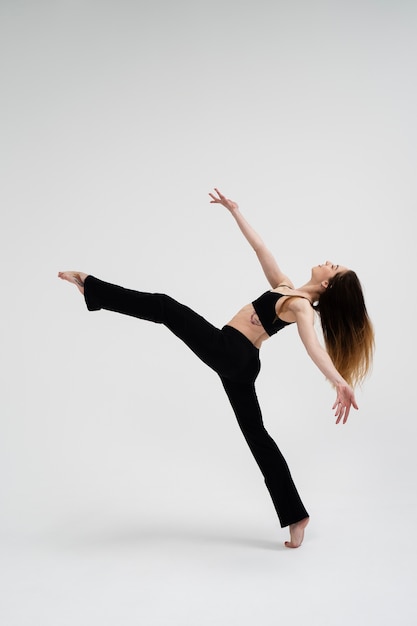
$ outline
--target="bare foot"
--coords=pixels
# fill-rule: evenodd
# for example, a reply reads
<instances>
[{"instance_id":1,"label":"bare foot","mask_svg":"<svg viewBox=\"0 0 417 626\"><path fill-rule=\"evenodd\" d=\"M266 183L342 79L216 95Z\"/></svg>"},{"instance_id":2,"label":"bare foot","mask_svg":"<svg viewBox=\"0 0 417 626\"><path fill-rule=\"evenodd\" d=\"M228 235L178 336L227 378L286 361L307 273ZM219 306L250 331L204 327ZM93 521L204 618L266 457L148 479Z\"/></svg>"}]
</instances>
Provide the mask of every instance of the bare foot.
<instances>
[{"instance_id":1,"label":"bare foot","mask_svg":"<svg viewBox=\"0 0 417 626\"><path fill-rule=\"evenodd\" d=\"M304 536L304 531L306 527L309 522L309 516L289 526L290 532L290 541L285 541L285 546L289 548L298 548L302 544Z\"/></svg>"},{"instance_id":2,"label":"bare foot","mask_svg":"<svg viewBox=\"0 0 417 626\"><path fill-rule=\"evenodd\" d=\"M59 272L58 277L71 283L77 286L77 287L82 294L84 294L84 282L88 274L82 272L66 271L64 272Z\"/></svg>"}]
</instances>

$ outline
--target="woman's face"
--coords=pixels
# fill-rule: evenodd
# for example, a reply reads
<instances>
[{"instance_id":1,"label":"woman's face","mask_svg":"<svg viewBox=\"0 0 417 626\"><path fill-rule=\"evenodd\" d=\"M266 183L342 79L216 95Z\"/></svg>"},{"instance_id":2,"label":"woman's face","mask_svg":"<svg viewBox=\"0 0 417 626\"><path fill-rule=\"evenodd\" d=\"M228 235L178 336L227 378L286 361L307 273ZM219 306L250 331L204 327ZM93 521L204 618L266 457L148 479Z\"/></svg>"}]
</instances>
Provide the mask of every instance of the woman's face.
<instances>
[{"instance_id":1,"label":"woman's face","mask_svg":"<svg viewBox=\"0 0 417 626\"><path fill-rule=\"evenodd\" d=\"M331 262L332 261L327 261L324 263L319 265L312 268L312 277L319 282L328 281L337 274L348 270L348 268Z\"/></svg>"}]
</instances>

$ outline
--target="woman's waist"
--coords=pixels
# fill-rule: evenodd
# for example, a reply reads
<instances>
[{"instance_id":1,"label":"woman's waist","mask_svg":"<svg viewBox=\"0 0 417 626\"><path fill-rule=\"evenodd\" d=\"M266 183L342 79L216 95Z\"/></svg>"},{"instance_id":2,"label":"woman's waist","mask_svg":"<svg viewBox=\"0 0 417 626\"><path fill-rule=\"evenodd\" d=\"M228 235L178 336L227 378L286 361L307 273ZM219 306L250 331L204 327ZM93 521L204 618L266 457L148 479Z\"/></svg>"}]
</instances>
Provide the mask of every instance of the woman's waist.
<instances>
[{"instance_id":1,"label":"woman's waist","mask_svg":"<svg viewBox=\"0 0 417 626\"><path fill-rule=\"evenodd\" d=\"M254 313L256 317L256 313L251 305L248 305L236 314L226 325L226 326L234 329L242 334L249 341L250 341L255 348L259 349L264 341L270 337L259 322L258 318L254 319Z\"/></svg>"}]
</instances>

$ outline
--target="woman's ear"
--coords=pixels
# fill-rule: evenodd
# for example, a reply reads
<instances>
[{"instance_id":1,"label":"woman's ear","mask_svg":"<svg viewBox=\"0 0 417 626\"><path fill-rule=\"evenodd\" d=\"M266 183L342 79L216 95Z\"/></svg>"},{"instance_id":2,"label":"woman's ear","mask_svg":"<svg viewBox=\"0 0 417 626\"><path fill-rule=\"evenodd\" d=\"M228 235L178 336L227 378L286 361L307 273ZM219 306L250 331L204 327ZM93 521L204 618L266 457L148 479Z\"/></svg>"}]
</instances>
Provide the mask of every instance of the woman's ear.
<instances>
[{"instance_id":1,"label":"woman's ear","mask_svg":"<svg viewBox=\"0 0 417 626\"><path fill-rule=\"evenodd\" d=\"M329 281L327 280L325 280L321 282L321 286L325 289L327 289L328 285L329 285Z\"/></svg>"}]
</instances>

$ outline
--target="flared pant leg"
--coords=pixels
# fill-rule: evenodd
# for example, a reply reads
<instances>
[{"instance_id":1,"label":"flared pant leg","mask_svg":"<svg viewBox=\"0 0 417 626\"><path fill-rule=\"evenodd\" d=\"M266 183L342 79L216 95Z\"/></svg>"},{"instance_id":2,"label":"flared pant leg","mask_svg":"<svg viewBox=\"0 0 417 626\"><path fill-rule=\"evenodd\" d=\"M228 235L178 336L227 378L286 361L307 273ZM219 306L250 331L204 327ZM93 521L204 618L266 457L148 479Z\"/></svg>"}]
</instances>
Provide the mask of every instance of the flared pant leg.
<instances>
[{"instance_id":1,"label":"flared pant leg","mask_svg":"<svg viewBox=\"0 0 417 626\"><path fill-rule=\"evenodd\" d=\"M227 374L233 364L233 349L229 349L221 330L217 328L191 309L175 300L166 294L142 292L128 289L102 281L90 275L86 278L84 286L84 295L87 307L91 311L103 309L162 324L185 343L201 360L218 373Z\"/></svg>"},{"instance_id":2,"label":"flared pant leg","mask_svg":"<svg viewBox=\"0 0 417 626\"><path fill-rule=\"evenodd\" d=\"M229 379L221 378L225 390L235 414L236 418L247 443L264 477L267 488L269 492L282 527L287 526L303 519L308 516L294 483L287 464L277 445L265 429L259 404L254 384L233 381Z\"/></svg>"}]
</instances>

